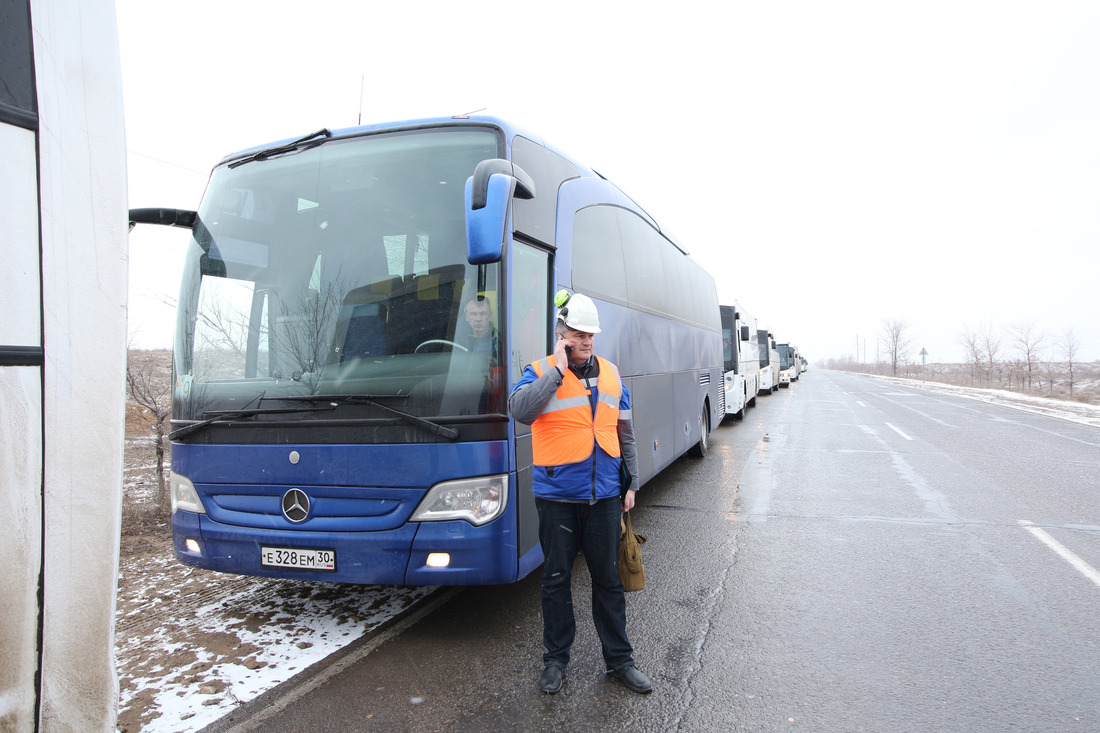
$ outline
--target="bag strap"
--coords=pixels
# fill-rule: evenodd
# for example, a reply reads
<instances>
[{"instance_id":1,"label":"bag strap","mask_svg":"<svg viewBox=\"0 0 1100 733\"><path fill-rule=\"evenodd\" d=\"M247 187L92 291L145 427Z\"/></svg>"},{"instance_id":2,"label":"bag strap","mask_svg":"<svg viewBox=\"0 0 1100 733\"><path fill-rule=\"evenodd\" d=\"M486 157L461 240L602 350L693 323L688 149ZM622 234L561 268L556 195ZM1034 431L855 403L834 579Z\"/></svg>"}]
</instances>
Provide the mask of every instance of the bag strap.
<instances>
[{"instance_id":1,"label":"bag strap","mask_svg":"<svg viewBox=\"0 0 1100 733\"><path fill-rule=\"evenodd\" d=\"M634 534L632 527L631 516L628 510L624 515L624 523L625 527L623 535L628 537Z\"/></svg>"}]
</instances>

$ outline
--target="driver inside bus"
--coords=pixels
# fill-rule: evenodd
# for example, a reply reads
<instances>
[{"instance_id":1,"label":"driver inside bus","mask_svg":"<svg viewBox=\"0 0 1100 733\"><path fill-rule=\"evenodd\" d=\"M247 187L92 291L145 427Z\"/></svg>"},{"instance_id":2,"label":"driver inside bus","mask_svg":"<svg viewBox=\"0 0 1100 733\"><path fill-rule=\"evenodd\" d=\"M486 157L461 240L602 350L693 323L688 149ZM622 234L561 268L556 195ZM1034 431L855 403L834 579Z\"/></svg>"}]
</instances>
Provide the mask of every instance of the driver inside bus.
<instances>
[{"instance_id":1,"label":"driver inside bus","mask_svg":"<svg viewBox=\"0 0 1100 733\"><path fill-rule=\"evenodd\" d=\"M467 301L464 307L464 315L470 331L469 335L459 342L472 352L496 354L497 348L497 334L492 320L491 303L484 295L480 294Z\"/></svg>"}]
</instances>

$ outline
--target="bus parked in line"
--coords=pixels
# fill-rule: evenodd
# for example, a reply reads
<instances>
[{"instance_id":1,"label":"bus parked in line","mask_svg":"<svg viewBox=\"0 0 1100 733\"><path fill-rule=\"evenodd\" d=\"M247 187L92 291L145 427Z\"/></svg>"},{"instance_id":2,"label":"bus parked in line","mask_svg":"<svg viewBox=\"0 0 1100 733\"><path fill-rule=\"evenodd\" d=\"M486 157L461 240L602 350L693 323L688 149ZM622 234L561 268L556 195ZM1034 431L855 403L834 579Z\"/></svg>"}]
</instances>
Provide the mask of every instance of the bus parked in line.
<instances>
[{"instance_id":1,"label":"bus parked in line","mask_svg":"<svg viewBox=\"0 0 1100 733\"><path fill-rule=\"evenodd\" d=\"M174 356L172 523L176 556L184 564L233 573L354 583L422 585L500 584L520 580L543 562L533 495L531 430L507 415L507 397L526 365L552 352L553 293L562 288L584 293L598 304L601 329L595 351L618 365L631 396L642 483L689 450L706 455L711 427L724 417L721 325L714 281L656 221L612 183L528 133L492 117L460 117L374 125L314 134L229 155L215 167L198 212L156 209L130 211L132 221L190 226L192 234L180 295ZM493 335L475 345L464 309L472 302L489 305Z\"/></svg>"},{"instance_id":2,"label":"bus parked in line","mask_svg":"<svg viewBox=\"0 0 1100 733\"><path fill-rule=\"evenodd\" d=\"M798 356L797 348L786 343L776 345L780 361L779 386L785 388L789 387L792 382L797 381L801 370L801 362Z\"/></svg>"},{"instance_id":3,"label":"bus parked in line","mask_svg":"<svg viewBox=\"0 0 1100 733\"><path fill-rule=\"evenodd\" d=\"M758 390L759 370L756 320L738 305L720 306L723 338L725 407L725 414L742 420L747 408L755 405Z\"/></svg>"},{"instance_id":4,"label":"bus parked in line","mask_svg":"<svg viewBox=\"0 0 1100 733\"><path fill-rule=\"evenodd\" d=\"M780 360L773 334L765 329L757 329L759 355L759 377L758 394L767 395L779 390Z\"/></svg>"}]
</instances>

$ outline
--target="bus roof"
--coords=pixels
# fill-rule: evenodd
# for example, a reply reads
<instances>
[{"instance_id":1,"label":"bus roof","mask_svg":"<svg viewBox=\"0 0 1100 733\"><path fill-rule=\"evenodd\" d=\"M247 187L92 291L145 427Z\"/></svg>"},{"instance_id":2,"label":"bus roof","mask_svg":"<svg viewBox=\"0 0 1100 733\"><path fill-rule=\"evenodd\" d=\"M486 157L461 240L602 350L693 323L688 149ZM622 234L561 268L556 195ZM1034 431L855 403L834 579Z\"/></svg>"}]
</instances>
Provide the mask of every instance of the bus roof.
<instances>
[{"instance_id":1,"label":"bus roof","mask_svg":"<svg viewBox=\"0 0 1100 733\"><path fill-rule=\"evenodd\" d=\"M456 115L449 117L436 117L411 120L373 123L331 130L324 128L311 135L308 139L324 136L334 140L382 132L387 132L461 126L495 127L501 130L510 146L515 136L519 135L535 142L572 163L583 177L593 177L602 179L614 187L640 210L646 214L664 236L686 255L690 253L681 241L671 233L644 207L612 181L527 128L491 115ZM285 146L307 138L303 135L270 142L234 152L225 156L217 163L216 167L254 155L259 152Z\"/></svg>"}]
</instances>

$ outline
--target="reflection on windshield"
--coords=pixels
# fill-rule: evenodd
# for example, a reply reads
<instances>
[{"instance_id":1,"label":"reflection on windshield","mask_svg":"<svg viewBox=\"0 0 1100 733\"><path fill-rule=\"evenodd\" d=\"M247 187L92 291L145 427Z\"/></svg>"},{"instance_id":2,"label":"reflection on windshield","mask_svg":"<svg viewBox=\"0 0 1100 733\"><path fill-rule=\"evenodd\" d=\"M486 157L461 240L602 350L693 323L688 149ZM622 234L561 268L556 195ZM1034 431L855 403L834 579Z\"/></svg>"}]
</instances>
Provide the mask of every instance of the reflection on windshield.
<instances>
[{"instance_id":1,"label":"reflection on windshield","mask_svg":"<svg viewBox=\"0 0 1100 733\"><path fill-rule=\"evenodd\" d=\"M468 127L371 136L332 141L302 153L215 172L195 225L181 293L176 355L176 418L193 419L210 410L235 409L254 400L313 395L400 395L406 398L402 408L418 416L471 415L499 411L500 396L491 393L492 371L501 359L495 324L499 323L499 265L473 267L465 261L463 186L480 160L499 156L497 136L489 130Z\"/></svg>"}]
</instances>

